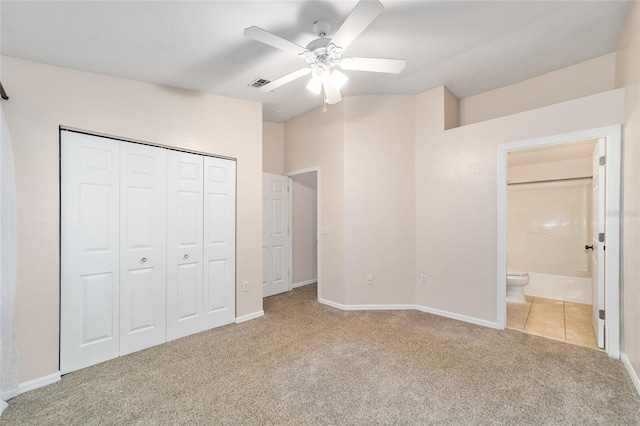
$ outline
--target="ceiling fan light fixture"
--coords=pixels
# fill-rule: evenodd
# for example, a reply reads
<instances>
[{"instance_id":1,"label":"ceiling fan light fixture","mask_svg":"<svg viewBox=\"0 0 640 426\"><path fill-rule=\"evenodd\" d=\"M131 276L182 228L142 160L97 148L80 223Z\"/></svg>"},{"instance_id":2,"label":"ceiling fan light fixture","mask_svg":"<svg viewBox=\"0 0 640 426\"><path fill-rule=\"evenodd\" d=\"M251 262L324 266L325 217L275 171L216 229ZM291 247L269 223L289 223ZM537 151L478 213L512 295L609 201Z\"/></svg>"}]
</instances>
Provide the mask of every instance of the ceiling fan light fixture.
<instances>
[{"instance_id":1,"label":"ceiling fan light fixture","mask_svg":"<svg viewBox=\"0 0 640 426\"><path fill-rule=\"evenodd\" d=\"M336 88L340 89L345 85L348 80L348 77L343 73L338 70L333 70L331 74L330 75L330 79Z\"/></svg>"},{"instance_id":2,"label":"ceiling fan light fixture","mask_svg":"<svg viewBox=\"0 0 640 426\"><path fill-rule=\"evenodd\" d=\"M308 90L317 95L319 95L322 89L322 78L316 77L312 77L306 86Z\"/></svg>"}]
</instances>

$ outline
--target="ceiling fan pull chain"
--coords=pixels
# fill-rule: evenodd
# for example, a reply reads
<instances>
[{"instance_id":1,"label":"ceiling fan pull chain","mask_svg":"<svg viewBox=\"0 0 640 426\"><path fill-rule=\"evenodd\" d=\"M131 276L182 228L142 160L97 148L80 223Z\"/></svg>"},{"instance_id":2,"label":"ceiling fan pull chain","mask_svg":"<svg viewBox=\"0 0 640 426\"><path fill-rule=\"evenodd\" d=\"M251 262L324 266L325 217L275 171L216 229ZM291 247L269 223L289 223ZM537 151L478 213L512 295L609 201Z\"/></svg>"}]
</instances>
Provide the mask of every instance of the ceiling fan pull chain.
<instances>
[{"instance_id":1,"label":"ceiling fan pull chain","mask_svg":"<svg viewBox=\"0 0 640 426\"><path fill-rule=\"evenodd\" d=\"M326 113L327 111L327 99L324 87L324 84L322 88L323 92L323 113Z\"/></svg>"}]
</instances>

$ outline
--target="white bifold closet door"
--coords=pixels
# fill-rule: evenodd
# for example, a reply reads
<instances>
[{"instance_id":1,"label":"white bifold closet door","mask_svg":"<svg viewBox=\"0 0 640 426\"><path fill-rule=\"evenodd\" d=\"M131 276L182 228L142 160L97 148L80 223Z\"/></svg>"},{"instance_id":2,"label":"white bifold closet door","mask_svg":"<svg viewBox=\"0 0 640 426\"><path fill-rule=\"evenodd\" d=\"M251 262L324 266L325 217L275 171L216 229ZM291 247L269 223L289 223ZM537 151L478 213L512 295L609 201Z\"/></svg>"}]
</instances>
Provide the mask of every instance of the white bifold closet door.
<instances>
[{"instance_id":1,"label":"white bifold closet door","mask_svg":"<svg viewBox=\"0 0 640 426\"><path fill-rule=\"evenodd\" d=\"M166 172L166 154L167 150L139 144L121 142L120 149L120 316L120 356L166 342Z\"/></svg>"},{"instance_id":2,"label":"white bifold closet door","mask_svg":"<svg viewBox=\"0 0 640 426\"><path fill-rule=\"evenodd\" d=\"M117 357L120 353L119 334L119 263L120 251L119 242L120 142L72 132L63 132L61 180L61 343L61 372L65 373Z\"/></svg>"},{"instance_id":3,"label":"white bifold closet door","mask_svg":"<svg viewBox=\"0 0 640 426\"><path fill-rule=\"evenodd\" d=\"M235 321L235 205L236 161L180 152L68 131L61 131L61 372L66 373L174 339Z\"/></svg>"},{"instance_id":4,"label":"white bifold closet door","mask_svg":"<svg viewBox=\"0 0 640 426\"><path fill-rule=\"evenodd\" d=\"M170 152L168 160L168 198L167 203L168 231L168 267L167 271L168 289L167 298L168 314L167 339L171 340L235 321L235 162L227 160L178 152Z\"/></svg>"},{"instance_id":5,"label":"white bifold closet door","mask_svg":"<svg viewBox=\"0 0 640 426\"><path fill-rule=\"evenodd\" d=\"M235 322L235 244L236 162L212 157L204 157L204 288L205 318L204 328L207 329Z\"/></svg>"},{"instance_id":6,"label":"white bifold closet door","mask_svg":"<svg viewBox=\"0 0 640 426\"><path fill-rule=\"evenodd\" d=\"M203 156L175 151L169 151L168 155L167 170L167 284L167 341L202 331L204 326L203 275Z\"/></svg>"}]
</instances>

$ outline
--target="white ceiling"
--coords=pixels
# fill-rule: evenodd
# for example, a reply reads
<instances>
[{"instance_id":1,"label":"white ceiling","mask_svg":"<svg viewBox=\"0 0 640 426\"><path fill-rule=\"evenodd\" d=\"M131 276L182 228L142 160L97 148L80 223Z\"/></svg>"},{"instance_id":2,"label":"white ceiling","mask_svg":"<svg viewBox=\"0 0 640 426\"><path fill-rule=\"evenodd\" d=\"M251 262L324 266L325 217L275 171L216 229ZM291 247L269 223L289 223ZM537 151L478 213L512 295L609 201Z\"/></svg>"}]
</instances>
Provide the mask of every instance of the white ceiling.
<instances>
[{"instance_id":1,"label":"white ceiling","mask_svg":"<svg viewBox=\"0 0 640 426\"><path fill-rule=\"evenodd\" d=\"M305 77L271 93L263 93L247 85L257 77L273 80L306 64L302 59L244 37L243 28L255 25L304 46L315 37L311 27L315 19L329 19L335 31L355 5L356 1L128 1L15 2L3 0L0 5L2 54L61 66L261 102L265 121L284 122L322 105L322 98L307 91ZM415 94L445 84L457 96L462 98L529 78L614 51L616 42L628 5L628 1L402 1L382 0L385 10L347 50L346 56L405 58L408 66L400 75L392 75L351 71L342 95L381 94Z\"/></svg>"}]
</instances>

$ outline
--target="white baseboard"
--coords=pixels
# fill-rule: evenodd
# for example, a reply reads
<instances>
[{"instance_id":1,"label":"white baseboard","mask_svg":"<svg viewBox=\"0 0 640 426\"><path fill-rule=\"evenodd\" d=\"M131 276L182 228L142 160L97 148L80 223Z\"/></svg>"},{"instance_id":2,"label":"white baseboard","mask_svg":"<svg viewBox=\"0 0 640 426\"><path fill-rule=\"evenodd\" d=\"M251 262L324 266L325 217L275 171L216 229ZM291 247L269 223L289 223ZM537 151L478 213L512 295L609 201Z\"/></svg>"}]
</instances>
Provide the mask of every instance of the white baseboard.
<instances>
[{"instance_id":1,"label":"white baseboard","mask_svg":"<svg viewBox=\"0 0 640 426\"><path fill-rule=\"evenodd\" d=\"M43 387L56 382L60 381L61 377L60 371L52 374L42 377L25 382L18 384L17 395L39 388ZM3 393L3 398L5 397L5 393Z\"/></svg>"},{"instance_id":2,"label":"white baseboard","mask_svg":"<svg viewBox=\"0 0 640 426\"><path fill-rule=\"evenodd\" d=\"M622 353L621 359L635 387L639 395L640 393L640 379L635 371L628 358L626 354Z\"/></svg>"},{"instance_id":3,"label":"white baseboard","mask_svg":"<svg viewBox=\"0 0 640 426\"><path fill-rule=\"evenodd\" d=\"M344 305L344 309L349 311L366 310L409 310L414 309L414 305L396 304L363 304L361 305Z\"/></svg>"},{"instance_id":4,"label":"white baseboard","mask_svg":"<svg viewBox=\"0 0 640 426\"><path fill-rule=\"evenodd\" d=\"M292 288L296 288L308 285L317 283L317 279L312 279L310 280L303 281L296 283L292 284Z\"/></svg>"},{"instance_id":5,"label":"white baseboard","mask_svg":"<svg viewBox=\"0 0 640 426\"><path fill-rule=\"evenodd\" d=\"M389 305L380 304L345 305L328 300L319 298L318 301L323 304L339 309L347 311L366 310L409 310L414 309L419 311L436 315L473 324L496 329L502 329L497 323L459 314L418 305L406 304L387 304Z\"/></svg>"},{"instance_id":6,"label":"white baseboard","mask_svg":"<svg viewBox=\"0 0 640 426\"><path fill-rule=\"evenodd\" d=\"M338 309L345 310L344 307L344 305L325 299L318 297L318 302Z\"/></svg>"},{"instance_id":7,"label":"white baseboard","mask_svg":"<svg viewBox=\"0 0 640 426\"><path fill-rule=\"evenodd\" d=\"M254 319L264 316L264 311L262 310L257 312L256 312L239 317L236 317L235 322L237 324Z\"/></svg>"},{"instance_id":8,"label":"white baseboard","mask_svg":"<svg viewBox=\"0 0 640 426\"><path fill-rule=\"evenodd\" d=\"M2 401L7 401L17 396L18 395L17 390L13 390L11 391L5 391L1 393L1 397L0 406L2 403Z\"/></svg>"},{"instance_id":9,"label":"white baseboard","mask_svg":"<svg viewBox=\"0 0 640 426\"><path fill-rule=\"evenodd\" d=\"M345 305L334 302L324 299L319 299L319 302L333 307L339 309L347 311L374 310L406 310L413 309L415 305L393 304L367 304L349 305Z\"/></svg>"},{"instance_id":10,"label":"white baseboard","mask_svg":"<svg viewBox=\"0 0 640 426\"><path fill-rule=\"evenodd\" d=\"M465 322L486 327L490 328L499 329L503 329L498 326L497 322L493 322L451 312L428 307L416 305L414 308L422 312L428 313L448 318Z\"/></svg>"}]
</instances>

